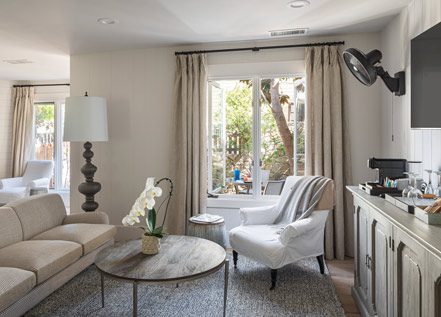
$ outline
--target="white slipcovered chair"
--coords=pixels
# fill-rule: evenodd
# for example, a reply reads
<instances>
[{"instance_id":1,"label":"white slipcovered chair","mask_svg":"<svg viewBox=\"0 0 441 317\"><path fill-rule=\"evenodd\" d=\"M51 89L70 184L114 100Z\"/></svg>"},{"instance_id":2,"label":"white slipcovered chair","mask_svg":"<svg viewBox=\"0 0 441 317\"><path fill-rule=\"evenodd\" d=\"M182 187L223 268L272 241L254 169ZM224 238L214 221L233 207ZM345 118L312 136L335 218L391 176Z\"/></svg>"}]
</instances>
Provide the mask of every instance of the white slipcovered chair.
<instances>
[{"instance_id":1,"label":"white slipcovered chair","mask_svg":"<svg viewBox=\"0 0 441 317\"><path fill-rule=\"evenodd\" d=\"M0 203L4 204L29 196L31 189L38 188L49 188L50 181L54 164L53 161L47 160L33 160L27 162L25 171L23 176L19 177L0 179Z\"/></svg>"},{"instance_id":2,"label":"white slipcovered chair","mask_svg":"<svg viewBox=\"0 0 441 317\"><path fill-rule=\"evenodd\" d=\"M329 182L324 191L321 198L310 217L295 221L288 225L278 225L274 223L278 215L282 212L281 207L288 196L292 187L302 176L290 176L286 180L279 202L275 205L240 209L241 225L229 231L230 243L233 249L233 260L235 268L237 267L238 253L262 263L271 269L271 289L275 288L277 277L277 270L288 264L310 257L317 257L321 274L324 274L324 234L325 226L329 212L333 209L334 194L333 181Z\"/></svg>"}]
</instances>

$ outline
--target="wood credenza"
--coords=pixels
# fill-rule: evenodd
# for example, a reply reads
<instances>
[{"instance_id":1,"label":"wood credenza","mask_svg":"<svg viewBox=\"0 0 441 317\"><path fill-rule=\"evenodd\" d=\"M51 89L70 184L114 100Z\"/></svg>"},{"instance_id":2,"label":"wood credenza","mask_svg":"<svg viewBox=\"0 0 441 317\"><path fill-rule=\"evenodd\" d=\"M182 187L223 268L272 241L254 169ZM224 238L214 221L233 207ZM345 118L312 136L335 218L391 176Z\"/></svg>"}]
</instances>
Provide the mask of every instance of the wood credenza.
<instances>
[{"instance_id":1,"label":"wood credenza","mask_svg":"<svg viewBox=\"0 0 441 317\"><path fill-rule=\"evenodd\" d=\"M383 199L378 197L368 195L357 187L350 186L346 188L353 194L354 200L355 271L352 293L363 316L407 316L411 317L426 316L441 316L441 226L428 225Z\"/></svg>"}]
</instances>

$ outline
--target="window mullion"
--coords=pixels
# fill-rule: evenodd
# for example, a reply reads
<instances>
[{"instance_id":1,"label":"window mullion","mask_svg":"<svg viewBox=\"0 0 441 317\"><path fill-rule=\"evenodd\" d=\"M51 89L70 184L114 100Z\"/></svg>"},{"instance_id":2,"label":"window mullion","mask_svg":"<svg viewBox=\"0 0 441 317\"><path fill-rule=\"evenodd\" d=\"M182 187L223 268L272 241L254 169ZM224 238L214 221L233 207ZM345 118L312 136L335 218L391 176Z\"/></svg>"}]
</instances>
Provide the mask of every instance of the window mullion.
<instances>
[{"instance_id":1,"label":"window mullion","mask_svg":"<svg viewBox=\"0 0 441 317\"><path fill-rule=\"evenodd\" d=\"M253 198L258 199L261 197L261 188L260 157L261 145L260 108L260 91L259 87L260 83L260 77L254 77L253 80L253 133L252 137L253 145Z\"/></svg>"}]
</instances>

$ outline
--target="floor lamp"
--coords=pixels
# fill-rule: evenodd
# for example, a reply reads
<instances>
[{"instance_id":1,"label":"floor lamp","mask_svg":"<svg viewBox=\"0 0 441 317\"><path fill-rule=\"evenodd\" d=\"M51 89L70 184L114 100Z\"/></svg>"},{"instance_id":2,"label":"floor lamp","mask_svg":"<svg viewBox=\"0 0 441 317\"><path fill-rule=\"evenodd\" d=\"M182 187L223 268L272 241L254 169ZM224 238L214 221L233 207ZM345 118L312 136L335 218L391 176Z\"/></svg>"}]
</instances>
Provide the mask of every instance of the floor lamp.
<instances>
[{"instance_id":1,"label":"floor lamp","mask_svg":"<svg viewBox=\"0 0 441 317\"><path fill-rule=\"evenodd\" d=\"M106 99L101 97L96 97L88 96L86 91L85 96L76 96L66 98L65 110L64 133L63 140L73 142L84 142L84 149L83 156L86 162L81 169L81 171L85 177L85 182L81 183L78 187L79 192L85 195L85 201L81 207L84 211L89 212L95 211L98 207L98 203L94 200L94 196L101 190L101 184L97 182L93 178L97 168L91 161L94 154L91 150L92 146L92 142L97 142L108 141L107 116L107 112Z\"/></svg>"}]
</instances>

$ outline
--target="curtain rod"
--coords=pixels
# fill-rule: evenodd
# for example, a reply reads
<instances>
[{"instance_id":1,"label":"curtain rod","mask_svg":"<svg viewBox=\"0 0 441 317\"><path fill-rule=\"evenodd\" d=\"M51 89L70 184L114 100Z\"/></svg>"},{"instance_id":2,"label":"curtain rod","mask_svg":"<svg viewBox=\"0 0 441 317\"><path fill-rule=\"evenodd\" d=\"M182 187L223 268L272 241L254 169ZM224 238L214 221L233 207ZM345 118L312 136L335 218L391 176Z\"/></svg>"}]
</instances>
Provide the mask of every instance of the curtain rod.
<instances>
[{"instance_id":1,"label":"curtain rod","mask_svg":"<svg viewBox=\"0 0 441 317\"><path fill-rule=\"evenodd\" d=\"M251 51L256 52L261 50L272 49L277 49L292 48L301 47L322 46L326 46L343 45L346 43L343 41L336 42L332 42L310 43L301 44L283 45L272 46L252 47L235 48L225 49L204 50L186 51L175 52L175 55L188 55L192 54L213 53L229 52L244 51Z\"/></svg>"},{"instance_id":2,"label":"curtain rod","mask_svg":"<svg viewBox=\"0 0 441 317\"><path fill-rule=\"evenodd\" d=\"M68 83L61 83L59 84L34 84L36 85L31 84L17 85L13 85L14 88L23 87L37 87L54 86L70 86L70 84Z\"/></svg>"}]
</instances>

